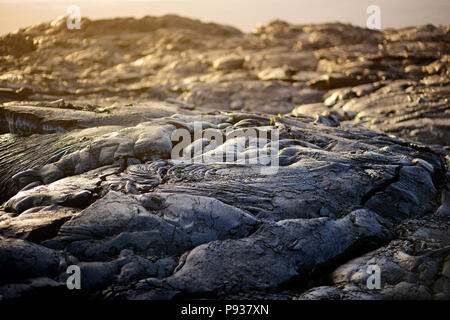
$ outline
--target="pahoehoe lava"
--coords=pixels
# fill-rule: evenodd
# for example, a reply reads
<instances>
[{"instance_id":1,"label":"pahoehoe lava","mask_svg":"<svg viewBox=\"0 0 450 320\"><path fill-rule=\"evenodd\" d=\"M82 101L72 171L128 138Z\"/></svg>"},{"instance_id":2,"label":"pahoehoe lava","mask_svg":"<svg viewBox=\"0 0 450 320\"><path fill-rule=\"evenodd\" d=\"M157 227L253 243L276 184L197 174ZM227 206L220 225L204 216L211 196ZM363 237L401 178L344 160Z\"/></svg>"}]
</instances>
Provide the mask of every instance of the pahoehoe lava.
<instances>
[{"instance_id":1,"label":"pahoehoe lava","mask_svg":"<svg viewBox=\"0 0 450 320\"><path fill-rule=\"evenodd\" d=\"M379 31L342 24L295 25L276 20L247 34L228 26L169 15L160 17L124 18L98 20L81 19L81 30L67 30L65 18L24 28L0 38L0 300L66 296L67 266L80 266L84 299L179 299L190 298L265 299L450 299L450 70L450 27L429 25ZM223 137L238 129L275 130L280 133L277 141L269 137L256 147L239 144L237 139L225 142L255 161L251 164L225 159L201 163L184 163L172 158L174 130L183 129L194 139L188 147L192 153L199 144L205 148L194 156L208 158L221 147L192 133L200 123L202 132ZM279 165L275 174L262 174L259 154L276 143L279 148L276 158ZM372 291L367 286L369 265L378 265L383 273L382 288Z\"/></svg>"}]
</instances>

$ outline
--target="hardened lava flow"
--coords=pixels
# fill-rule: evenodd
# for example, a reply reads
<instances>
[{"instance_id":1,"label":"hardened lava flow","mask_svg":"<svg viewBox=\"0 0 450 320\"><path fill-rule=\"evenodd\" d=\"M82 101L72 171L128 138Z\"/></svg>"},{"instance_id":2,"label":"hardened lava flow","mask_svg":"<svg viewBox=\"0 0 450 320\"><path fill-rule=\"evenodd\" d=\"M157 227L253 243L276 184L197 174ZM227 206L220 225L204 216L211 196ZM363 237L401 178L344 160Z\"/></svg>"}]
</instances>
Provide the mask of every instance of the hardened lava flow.
<instances>
[{"instance_id":1,"label":"hardened lava flow","mask_svg":"<svg viewBox=\"0 0 450 320\"><path fill-rule=\"evenodd\" d=\"M375 31L344 24L294 25L278 20L247 33L221 25L170 15L159 17L81 20L81 30L67 30L64 18L28 27L0 38L0 300L78 297L84 299L184 299L188 298L255 299L450 299L450 125L449 82L450 27L429 25L398 30ZM187 162L174 158L177 132L186 132L190 140L185 149L197 159L215 160ZM232 137L237 130L260 132L276 129L277 135L259 139L256 146ZM67 290L68 266L79 266L82 290ZM374 289L367 285L372 265L382 270L381 286ZM261 154L277 149L270 163L264 162ZM228 146L232 157L213 158ZM221 145L210 136L224 138ZM238 160L243 153L247 162Z\"/></svg>"}]
</instances>

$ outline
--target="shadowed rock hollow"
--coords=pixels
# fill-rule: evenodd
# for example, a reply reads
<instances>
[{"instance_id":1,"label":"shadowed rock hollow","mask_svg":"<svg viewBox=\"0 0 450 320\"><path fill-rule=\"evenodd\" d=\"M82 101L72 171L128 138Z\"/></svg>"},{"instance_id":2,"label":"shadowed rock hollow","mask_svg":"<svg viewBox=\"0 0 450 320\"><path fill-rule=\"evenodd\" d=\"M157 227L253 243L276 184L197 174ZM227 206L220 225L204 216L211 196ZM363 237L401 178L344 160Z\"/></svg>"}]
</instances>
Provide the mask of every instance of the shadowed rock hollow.
<instances>
[{"instance_id":1,"label":"shadowed rock hollow","mask_svg":"<svg viewBox=\"0 0 450 320\"><path fill-rule=\"evenodd\" d=\"M138 19L82 20L81 30L67 31L64 18L30 27L0 37L0 239L0 299L71 295L66 286L67 266L76 264L81 268L82 298L101 299L165 299L182 298L273 299L450 299L450 182L448 173L450 132L449 81L450 27L429 25L398 30L373 31L344 24L293 25L277 20L246 35L235 28L170 15ZM172 135L181 129L193 138L187 149L199 161L189 162L171 158L178 141ZM260 139L256 146L231 136L233 132L251 129L258 133L276 129L278 135ZM382 273L381 289L372 290L367 287L369 265L378 265ZM224 137L232 158L215 157L225 146L196 135L195 129L199 124L203 135ZM261 154L275 150L276 164L265 162ZM239 160L239 154L245 154L249 162ZM262 170L277 167L274 172Z\"/></svg>"}]
</instances>

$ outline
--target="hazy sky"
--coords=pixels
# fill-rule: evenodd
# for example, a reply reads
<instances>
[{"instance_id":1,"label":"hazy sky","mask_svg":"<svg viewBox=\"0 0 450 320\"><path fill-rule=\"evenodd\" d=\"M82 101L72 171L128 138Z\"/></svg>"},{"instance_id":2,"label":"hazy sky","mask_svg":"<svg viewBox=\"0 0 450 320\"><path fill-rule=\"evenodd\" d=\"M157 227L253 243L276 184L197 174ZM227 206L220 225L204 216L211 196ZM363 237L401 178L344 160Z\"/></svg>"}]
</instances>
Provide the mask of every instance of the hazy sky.
<instances>
[{"instance_id":1,"label":"hazy sky","mask_svg":"<svg viewBox=\"0 0 450 320\"><path fill-rule=\"evenodd\" d=\"M141 17L147 15L160 15L172 13L199 19L233 25L245 31L250 31L258 24L264 24L275 19L281 19L298 24L341 21L365 26L367 18L366 9L370 4L377 4L381 9L381 19L382 27L401 27L431 23L436 24L450 25L450 0L280 0L134 0L130 1L120 0L55 0L51 1L31 0L0 0L0 30L1 34L40 22L51 20L65 13L68 6L74 4L80 7L82 16L93 18L103 18L119 16L130 16Z\"/></svg>"}]
</instances>

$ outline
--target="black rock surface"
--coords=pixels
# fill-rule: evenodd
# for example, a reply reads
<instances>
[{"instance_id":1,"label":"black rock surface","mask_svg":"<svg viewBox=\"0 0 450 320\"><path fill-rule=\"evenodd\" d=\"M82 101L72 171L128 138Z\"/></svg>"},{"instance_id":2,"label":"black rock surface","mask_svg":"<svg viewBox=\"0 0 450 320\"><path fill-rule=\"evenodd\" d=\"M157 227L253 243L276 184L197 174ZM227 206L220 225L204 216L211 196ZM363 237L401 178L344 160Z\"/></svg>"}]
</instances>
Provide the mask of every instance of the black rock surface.
<instances>
[{"instance_id":1,"label":"black rock surface","mask_svg":"<svg viewBox=\"0 0 450 320\"><path fill-rule=\"evenodd\" d=\"M265 299L450 299L450 126L449 81L450 27L432 25L395 30L374 31L343 24L293 25L277 20L246 35L235 28L173 16L82 21L81 31L67 31L64 19L32 26L0 38L0 299L6 300L66 291L67 266L80 266L83 296L93 299L162 299L185 298ZM188 147L199 161L188 162L173 158L174 132L183 129L194 138ZM230 130L277 131L279 136L265 137L256 147L231 138ZM203 133L224 137L232 151L229 159L215 157L221 146L194 134L199 123ZM369 265L378 265L382 273L381 289L371 290L367 285ZM261 155L277 146L272 163L266 163ZM246 153L248 162L242 162L238 155ZM203 151L195 153L195 145L203 145Z\"/></svg>"}]
</instances>

